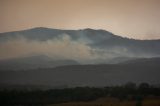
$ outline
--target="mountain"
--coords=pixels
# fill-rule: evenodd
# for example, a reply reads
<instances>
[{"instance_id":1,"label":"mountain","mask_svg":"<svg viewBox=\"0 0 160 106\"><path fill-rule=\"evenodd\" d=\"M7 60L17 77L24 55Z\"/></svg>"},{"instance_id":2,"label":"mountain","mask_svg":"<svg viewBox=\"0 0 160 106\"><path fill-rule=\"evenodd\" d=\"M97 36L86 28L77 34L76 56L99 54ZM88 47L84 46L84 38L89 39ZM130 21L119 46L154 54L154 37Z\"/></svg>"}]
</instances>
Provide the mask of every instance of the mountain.
<instances>
[{"instance_id":1,"label":"mountain","mask_svg":"<svg viewBox=\"0 0 160 106\"><path fill-rule=\"evenodd\" d=\"M4 33L0 33L0 69L3 70L25 70L30 69L43 68L75 64L79 63L82 64L116 64L130 60L134 59L143 58L147 58L160 57L160 40L140 40L130 39L118 36L110 32L103 30L97 30L86 28L88 29L74 30L63 30L40 27L21 31L10 32ZM47 58L51 56L53 58Z\"/></svg>"},{"instance_id":2,"label":"mountain","mask_svg":"<svg viewBox=\"0 0 160 106\"><path fill-rule=\"evenodd\" d=\"M153 84L160 84L160 40L138 40L126 38L119 36L115 35L109 31L101 30L90 29L72 30L67 30L53 29L40 27L21 31L10 32L4 33L0 33L0 83L5 85L10 84L20 85L18 84L31 85L62 86L66 85L69 86L100 86L122 84L128 82L134 82L138 83L143 82L147 82Z\"/></svg>"},{"instance_id":3,"label":"mountain","mask_svg":"<svg viewBox=\"0 0 160 106\"><path fill-rule=\"evenodd\" d=\"M25 85L23 84L30 85L41 85L60 86L67 85L68 87L81 86L102 86L122 84L129 82L133 82L138 83L146 82L152 84L159 84L160 82L160 58L154 58L152 59L143 59L143 62L141 59L133 60L136 61L133 65L133 62L129 62L121 64L109 64L89 65L72 65L55 67L55 68L38 69L23 71L0 71L0 83L5 84L10 84Z\"/></svg>"},{"instance_id":4,"label":"mountain","mask_svg":"<svg viewBox=\"0 0 160 106\"><path fill-rule=\"evenodd\" d=\"M86 28L88 29L74 30L65 30L37 27L39 28L35 28L21 31L10 32L4 33L0 33L0 44L2 45L6 42L11 42L6 44L5 43L5 47L1 46L0 47L4 49L8 47L9 43L11 45L13 41L17 42L20 42L20 44L25 45L22 50L25 50L26 44L22 43L23 42L25 42L21 39L25 39L25 41L28 45L31 43L36 46L31 47L30 45L28 48L30 47L31 53L38 49L39 54L37 55L45 55L44 50L44 49L41 49L46 47L45 44L51 46L51 45L55 45L52 50L51 52L51 49L47 50L45 49L46 50L48 54L52 55L53 53L54 55L57 50L64 52L69 51L66 53L71 54L71 56L66 55L68 54L62 53L58 53L51 57L64 57L73 60L79 60L79 55L84 55L84 53L89 53L86 55L90 55L89 59L88 60L84 57L87 61L87 63L92 63L93 61L96 63L101 63L105 60L106 63L109 63L113 59L121 57L130 58L140 58L159 57L160 55L160 41L159 39L155 40L138 40L126 38L119 36L115 35L112 33L108 31L102 30L97 30ZM10 57L7 55L3 54L3 57ZM75 50L75 53L73 53L76 56L72 56L73 51ZM63 45L64 43L64 48L60 45ZM39 47L36 45L39 45L43 47ZM82 53L83 54L78 54L78 53ZM15 39L19 40L15 41ZM58 49L55 47L59 47ZM29 55L30 51L29 53L26 55ZM23 54L25 53L21 53L21 55ZM22 48L18 49L21 50ZM76 50L74 49L77 49L77 53ZM1 54L0 57L2 57ZM39 42L38 44L36 43ZM28 49L26 50L29 51Z\"/></svg>"},{"instance_id":5,"label":"mountain","mask_svg":"<svg viewBox=\"0 0 160 106\"><path fill-rule=\"evenodd\" d=\"M55 60L46 56L40 55L38 56L34 56L26 57L18 58L3 60L0 61L0 71L13 70L17 71L20 70L36 69L47 68L51 68L59 66L70 65L75 65L79 64L79 63L73 60Z\"/></svg>"}]
</instances>

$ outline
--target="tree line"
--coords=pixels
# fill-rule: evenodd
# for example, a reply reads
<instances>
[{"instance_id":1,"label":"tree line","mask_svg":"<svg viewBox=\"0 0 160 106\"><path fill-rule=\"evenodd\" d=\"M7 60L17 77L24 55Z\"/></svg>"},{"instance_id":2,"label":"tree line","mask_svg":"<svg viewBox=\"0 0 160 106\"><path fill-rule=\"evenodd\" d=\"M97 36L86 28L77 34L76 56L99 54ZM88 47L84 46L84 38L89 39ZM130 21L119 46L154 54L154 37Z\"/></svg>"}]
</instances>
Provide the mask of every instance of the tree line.
<instances>
[{"instance_id":1,"label":"tree line","mask_svg":"<svg viewBox=\"0 0 160 106\"><path fill-rule=\"evenodd\" d=\"M143 100L144 97L149 96L160 96L160 87L158 87L152 86L147 83L142 83L137 86L135 83L131 83L131 82L124 85L119 86L97 87L84 87L66 88L60 89L40 90L15 90L17 89L10 90L4 89L0 91L0 104L1 106L6 105L4 106L10 105L8 106L12 105L31 106L31 105L36 106L41 106L49 104L52 104L69 102L75 101L73 102L82 101L92 101L102 97L113 97L117 98L121 101L126 100L134 100L139 101Z\"/></svg>"}]
</instances>

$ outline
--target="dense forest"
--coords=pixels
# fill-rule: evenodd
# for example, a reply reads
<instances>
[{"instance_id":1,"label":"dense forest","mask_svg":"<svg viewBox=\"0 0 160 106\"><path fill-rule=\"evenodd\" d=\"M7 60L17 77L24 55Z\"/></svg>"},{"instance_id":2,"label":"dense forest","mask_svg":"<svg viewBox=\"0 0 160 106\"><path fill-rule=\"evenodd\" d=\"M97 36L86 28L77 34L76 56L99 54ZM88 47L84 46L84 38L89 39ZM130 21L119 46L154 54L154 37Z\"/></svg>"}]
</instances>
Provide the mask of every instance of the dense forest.
<instances>
[{"instance_id":1,"label":"dense forest","mask_svg":"<svg viewBox=\"0 0 160 106\"><path fill-rule=\"evenodd\" d=\"M41 89L33 90L26 90L28 89L20 90L15 89L11 90L7 90L7 89L0 90L0 105L3 106L11 106L9 105L16 106L29 106L31 105L36 106L34 105L41 106L51 104L63 103L70 102L87 101L91 101L95 100L99 98L106 97L112 97L117 98L121 101L125 100L129 100L142 101L143 99L144 98L150 96L156 97L160 97L160 87L158 86L152 86L147 83L142 83L138 85L136 85L136 84L131 82L124 85L119 86L101 87L82 87L68 88L58 89L40 90Z\"/></svg>"}]
</instances>

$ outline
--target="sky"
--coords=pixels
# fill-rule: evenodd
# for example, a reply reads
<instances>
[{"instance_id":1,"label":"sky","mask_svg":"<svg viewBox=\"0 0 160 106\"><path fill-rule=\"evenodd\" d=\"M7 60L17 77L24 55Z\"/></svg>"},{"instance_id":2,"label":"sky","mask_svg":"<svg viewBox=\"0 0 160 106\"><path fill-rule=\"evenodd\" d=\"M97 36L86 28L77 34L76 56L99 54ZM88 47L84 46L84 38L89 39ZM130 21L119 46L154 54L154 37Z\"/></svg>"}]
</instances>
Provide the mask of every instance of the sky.
<instances>
[{"instance_id":1,"label":"sky","mask_svg":"<svg viewBox=\"0 0 160 106\"><path fill-rule=\"evenodd\" d=\"M82 29L86 28L99 29L104 29L113 33L119 35L130 38L141 39L160 39L160 0L0 0L0 33L5 32L14 31L32 28L37 27L45 27L63 29Z\"/></svg>"}]
</instances>

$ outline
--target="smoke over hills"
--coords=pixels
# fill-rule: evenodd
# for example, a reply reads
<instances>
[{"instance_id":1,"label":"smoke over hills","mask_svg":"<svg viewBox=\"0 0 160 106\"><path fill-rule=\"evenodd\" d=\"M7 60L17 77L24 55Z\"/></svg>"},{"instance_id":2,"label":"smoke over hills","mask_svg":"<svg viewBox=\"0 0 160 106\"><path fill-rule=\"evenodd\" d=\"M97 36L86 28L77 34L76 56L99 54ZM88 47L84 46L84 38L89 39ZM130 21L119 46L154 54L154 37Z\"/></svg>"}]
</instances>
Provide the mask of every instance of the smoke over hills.
<instances>
[{"instance_id":1,"label":"smoke over hills","mask_svg":"<svg viewBox=\"0 0 160 106\"><path fill-rule=\"evenodd\" d=\"M154 84L159 84L159 74L160 66L159 68L160 58L160 40L137 40L125 38L115 35L107 31L103 30L86 29L80 30L65 30L42 28L35 28L32 29L21 31L5 33L1 33L0 36L0 83L5 84L37 84L59 86L63 85L74 86L102 86L116 84L120 84L128 82L134 82L138 83L143 82L148 82Z\"/></svg>"},{"instance_id":2,"label":"smoke over hills","mask_svg":"<svg viewBox=\"0 0 160 106\"><path fill-rule=\"evenodd\" d=\"M44 55L49 57L55 60L74 60L80 63L104 63L102 62L108 63L114 59L117 58L121 57L134 58L140 58L159 57L160 55L160 40L137 40L125 38L118 36L115 35L107 31L103 30L84 29L82 30L64 30L54 29L44 28L40 27L22 31L3 33L0 34L0 59L3 60L23 57L27 57L39 55Z\"/></svg>"}]
</instances>

